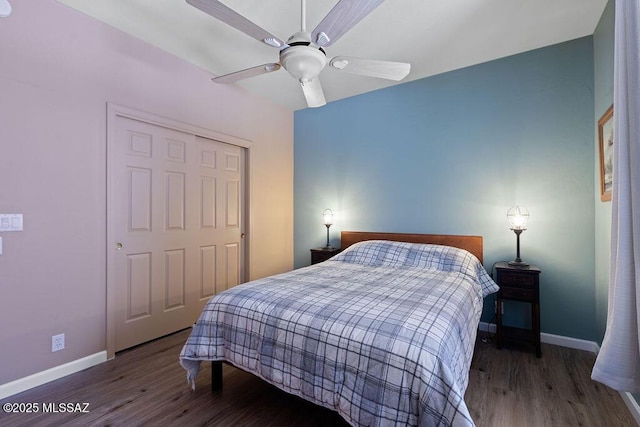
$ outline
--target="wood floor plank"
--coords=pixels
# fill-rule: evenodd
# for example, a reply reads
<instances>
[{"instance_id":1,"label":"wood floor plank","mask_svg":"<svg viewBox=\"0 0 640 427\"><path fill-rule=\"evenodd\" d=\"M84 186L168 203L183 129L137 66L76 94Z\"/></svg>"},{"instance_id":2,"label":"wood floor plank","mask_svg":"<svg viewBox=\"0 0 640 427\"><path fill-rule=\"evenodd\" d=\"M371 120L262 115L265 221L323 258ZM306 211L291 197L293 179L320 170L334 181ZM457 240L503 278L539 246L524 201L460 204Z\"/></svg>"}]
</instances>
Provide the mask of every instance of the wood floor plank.
<instances>
[{"instance_id":1,"label":"wood floor plank","mask_svg":"<svg viewBox=\"0 0 640 427\"><path fill-rule=\"evenodd\" d=\"M190 331L186 330L120 353L113 360L0 401L19 403L89 403L89 413L7 414L0 411L0 426L138 426L142 425L165 426L246 426L250 427L319 426L347 426L346 422L336 413L287 394L252 375L227 365L223 369L224 389L213 394L210 389L210 363L205 363L196 381L196 390L192 391L186 381L186 372L178 365L178 355ZM590 374L595 358L592 353L543 344L543 357L539 359L531 352L505 348L497 350L492 342L478 339L465 400L478 427L579 426L615 427L636 426L635 422L617 392L590 380Z\"/></svg>"},{"instance_id":2,"label":"wood floor plank","mask_svg":"<svg viewBox=\"0 0 640 427\"><path fill-rule=\"evenodd\" d=\"M618 392L590 379L591 370L595 361L595 355L589 352L543 344L543 358L537 358L535 354L518 348L496 348L490 335L481 334L477 342L470 372L470 379L465 398L474 419L478 427L509 426L556 426L631 427L637 425Z\"/></svg>"}]
</instances>

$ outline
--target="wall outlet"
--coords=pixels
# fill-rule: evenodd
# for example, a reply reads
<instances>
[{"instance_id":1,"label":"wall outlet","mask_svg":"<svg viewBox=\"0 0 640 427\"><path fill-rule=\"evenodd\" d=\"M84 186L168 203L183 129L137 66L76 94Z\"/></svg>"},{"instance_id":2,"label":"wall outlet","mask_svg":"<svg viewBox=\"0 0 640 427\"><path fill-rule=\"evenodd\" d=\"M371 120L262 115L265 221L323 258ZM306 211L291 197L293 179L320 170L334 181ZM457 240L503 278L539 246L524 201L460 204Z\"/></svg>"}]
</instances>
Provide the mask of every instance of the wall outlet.
<instances>
[{"instance_id":1,"label":"wall outlet","mask_svg":"<svg viewBox=\"0 0 640 427\"><path fill-rule=\"evenodd\" d=\"M52 336L52 352L56 352L64 349L65 347L65 334L63 333L64 334L60 334Z\"/></svg>"}]
</instances>

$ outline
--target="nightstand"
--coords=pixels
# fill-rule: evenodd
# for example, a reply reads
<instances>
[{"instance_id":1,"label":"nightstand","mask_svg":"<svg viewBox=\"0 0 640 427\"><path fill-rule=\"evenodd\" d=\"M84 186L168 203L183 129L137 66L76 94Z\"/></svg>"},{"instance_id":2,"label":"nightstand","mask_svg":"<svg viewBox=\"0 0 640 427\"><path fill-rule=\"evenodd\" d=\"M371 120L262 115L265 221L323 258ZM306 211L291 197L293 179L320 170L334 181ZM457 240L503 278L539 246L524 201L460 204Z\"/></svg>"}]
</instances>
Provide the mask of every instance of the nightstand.
<instances>
[{"instance_id":1,"label":"nightstand","mask_svg":"<svg viewBox=\"0 0 640 427\"><path fill-rule=\"evenodd\" d=\"M339 248L317 248L315 249L311 249L311 265L316 264L325 261L333 256L337 254L341 251Z\"/></svg>"},{"instance_id":2,"label":"nightstand","mask_svg":"<svg viewBox=\"0 0 640 427\"><path fill-rule=\"evenodd\" d=\"M497 296L497 311L496 316L497 338L497 348L501 348L503 341L522 342L532 344L535 348L537 357L541 357L540 324L539 281L540 270L537 266L521 267L510 267L507 262L500 262L495 265L497 275L496 282L500 289ZM521 301L531 304L531 329L526 329L502 326L502 302L505 300Z\"/></svg>"}]
</instances>

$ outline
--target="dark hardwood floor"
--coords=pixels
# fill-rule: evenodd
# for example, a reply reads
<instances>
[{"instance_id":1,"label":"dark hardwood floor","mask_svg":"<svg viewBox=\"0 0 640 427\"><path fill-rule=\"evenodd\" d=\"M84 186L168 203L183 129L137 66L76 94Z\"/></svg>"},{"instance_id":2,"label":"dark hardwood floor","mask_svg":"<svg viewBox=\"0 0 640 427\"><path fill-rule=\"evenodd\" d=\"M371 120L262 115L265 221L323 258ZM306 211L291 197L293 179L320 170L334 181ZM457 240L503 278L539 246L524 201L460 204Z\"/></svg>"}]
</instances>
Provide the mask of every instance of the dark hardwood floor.
<instances>
[{"instance_id":1,"label":"dark hardwood floor","mask_svg":"<svg viewBox=\"0 0 640 427\"><path fill-rule=\"evenodd\" d=\"M574 426L613 427L636 426L636 422L617 391L591 380L591 371L596 358L593 353L542 343L542 358L537 358L533 351L504 347L499 351L491 339L485 343L478 339L470 373L470 379L465 398L467 404L477 426Z\"/></svg>"},{"instance_id":2,"label":"dark hardwood floor","mask_svg":"<svg viewBox=\"0 0 640 427\"><path fill-rule=\"evenodd\" d=\"M193 392L187 383L185 371L178 365L178 355L188 334L186 330L120 353L113 360L0 401L0 403L39 403L40 414L7 414L0 411L0 426L137 426L141 425L158 426L337 426L348 425L335 413L287 394L240 370L224 366L224 390L213 394L210 390L210 363L204 363ZM537 359L533 353L507 349L497 350L491 342L483 342L478 339L466 395L467 404L478 426L636 426L635 422L617 392L590 380L590 373L595 358L591 353L543 344L543 358ZM89 403L88 413L42 413L42 404L79 403Z\"/></svg>"}]
</instances>

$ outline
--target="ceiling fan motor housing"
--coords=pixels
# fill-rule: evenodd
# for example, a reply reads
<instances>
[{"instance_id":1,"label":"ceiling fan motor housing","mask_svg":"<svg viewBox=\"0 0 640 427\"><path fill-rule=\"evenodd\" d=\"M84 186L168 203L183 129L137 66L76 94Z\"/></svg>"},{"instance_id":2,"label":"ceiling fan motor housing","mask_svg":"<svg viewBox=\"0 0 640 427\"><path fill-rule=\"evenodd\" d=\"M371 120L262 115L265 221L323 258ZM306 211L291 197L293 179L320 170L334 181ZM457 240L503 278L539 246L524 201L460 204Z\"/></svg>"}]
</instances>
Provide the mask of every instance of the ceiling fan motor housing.
<instances>
[{"instance_id":1,"label":"ceiling fan motor housing","mask_svg":"<svg viewBox=\"0 0 640 427\"><path fill-rule=\"evenodd\" d=\"M315 79L327 64L327 59L324 50L311 44L309 33L304 32L300 32L291 36L288 41L288 47L280 51L280 63L289 73L293 77L302 82Z\"/></svg>"}]
</instances>

